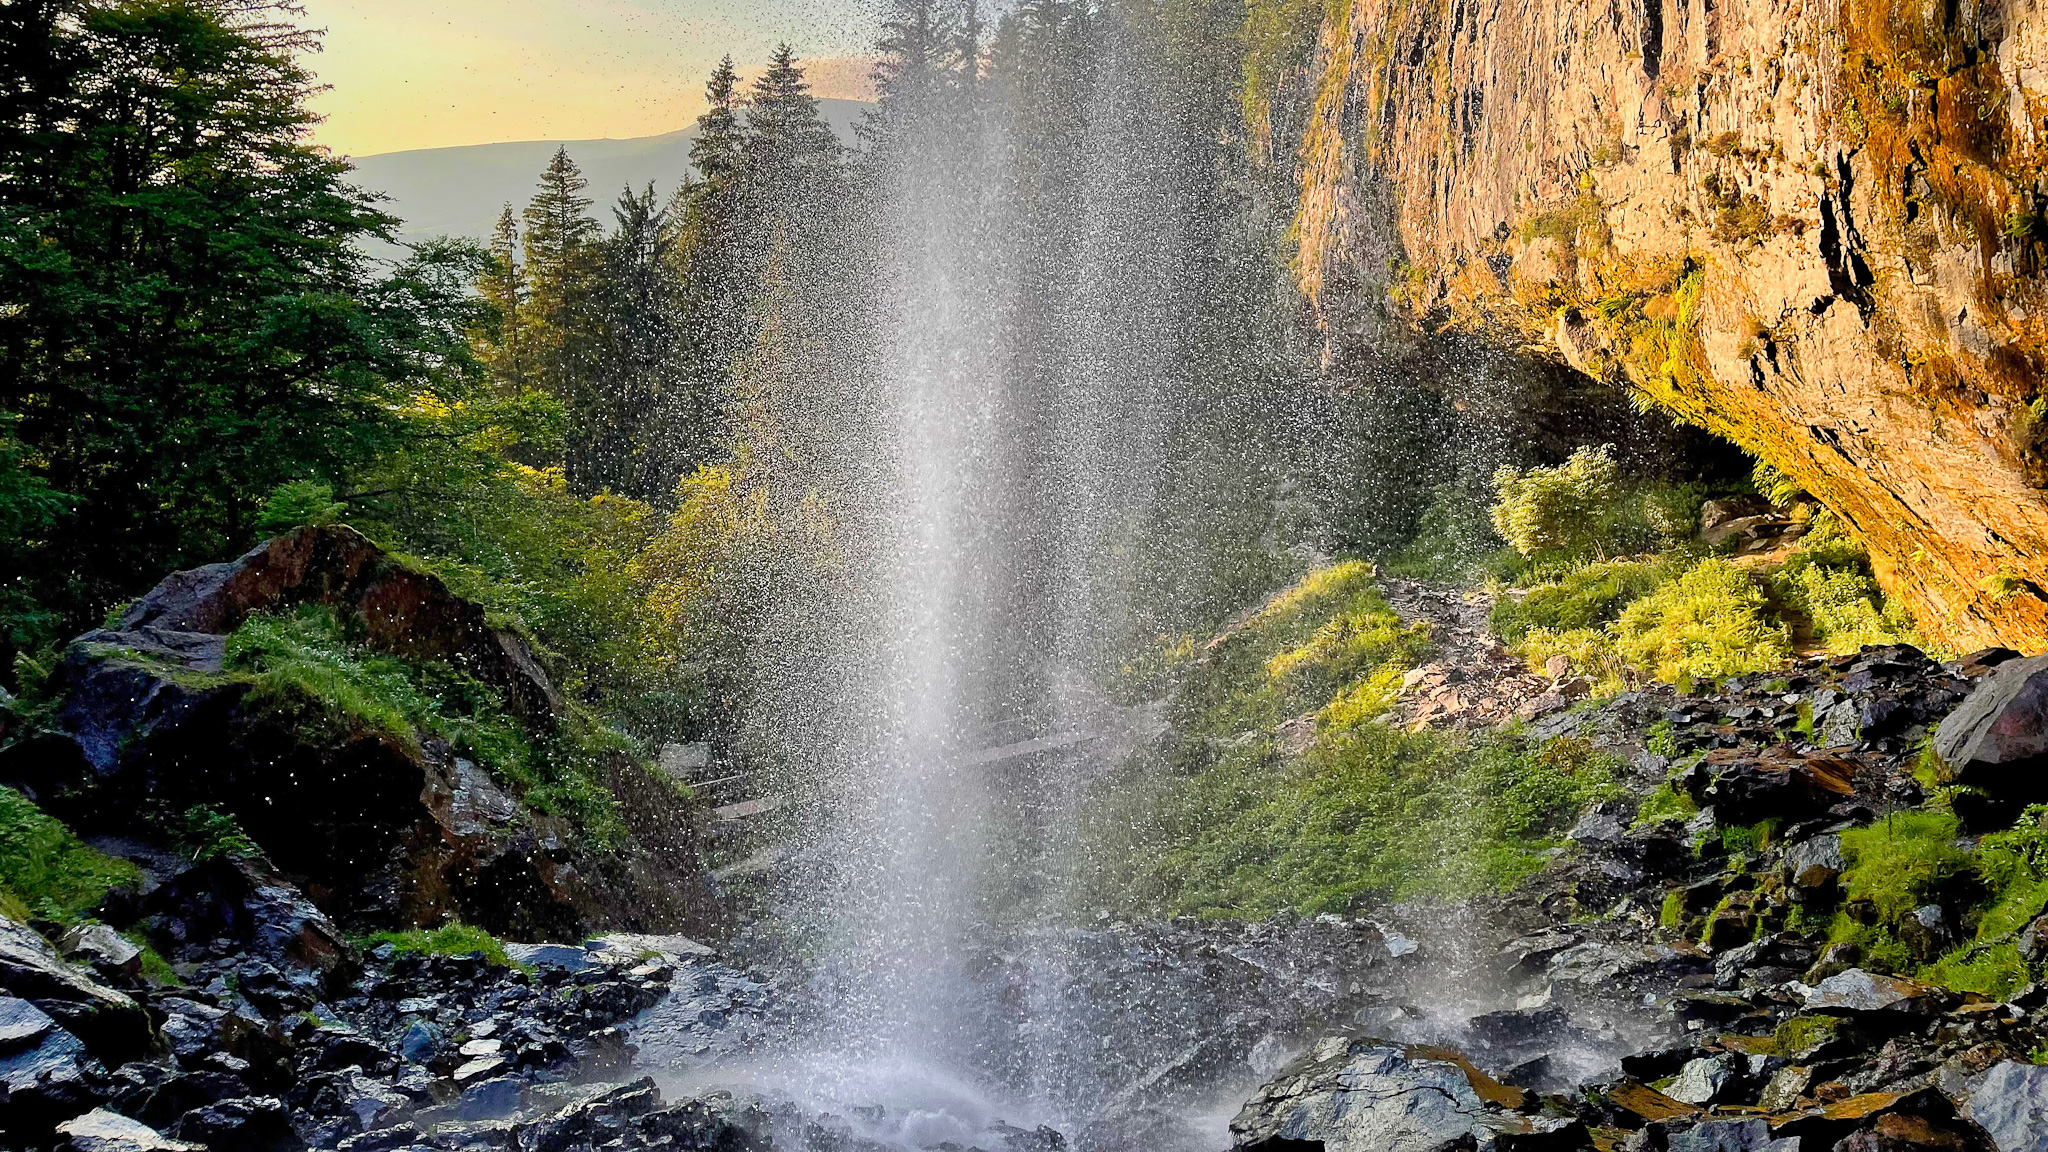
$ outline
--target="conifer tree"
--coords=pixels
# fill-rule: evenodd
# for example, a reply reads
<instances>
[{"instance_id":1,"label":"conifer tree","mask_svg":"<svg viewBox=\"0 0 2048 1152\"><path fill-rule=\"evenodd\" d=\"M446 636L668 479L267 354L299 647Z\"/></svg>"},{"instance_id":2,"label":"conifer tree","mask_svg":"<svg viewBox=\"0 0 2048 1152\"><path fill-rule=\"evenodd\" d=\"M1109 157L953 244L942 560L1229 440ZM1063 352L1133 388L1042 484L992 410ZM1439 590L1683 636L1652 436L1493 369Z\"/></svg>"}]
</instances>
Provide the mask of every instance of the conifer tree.
<instances>
[{"instance_id":1,"label":"conifer tree","mask_svg":"<svg viewBox=\"0 0 2048 1152\"><path fill-rule=\"evenodd\" d=\"M505 204L494 230L490 245L490 260L479 283L479 294L493 312L478 341L479 357L488 368L501 393L516 396L528 384L521 337L526 295L519 255L519 225L511 204Z\"/></svg>"},{"instance_id":2,"label":"conifer tree","mask_svg":"<svg viewBox=\"0 0 2048 1152\"><path fill-rule=\"evenodd\" d=\"M726 55L706 83L707 110L696 121L698 132L691 149L691 158L699 179L709 186L728 180L739 170L744 158L746 128L742 120L737 72L732 57Z\"/></svg>"},{"instance_id":3,"label":"conifer tree","mask_svg":"<svg viewBox=\"0 0 2048 1152\"><path fill-rule=\"evenodd\" d=\"M838 159L841 149L836 135L820 113L818 103L790 45L784 43L777 48L766 71L754 84L749 103L749 176L770 186L787 186L824 174Z\"/></svg>"},{"instance_id":4,"label":"conifer tree","mask_svg":"<svg viewBox=\"0 0 2048 1152\"><path fill-rule=\"evenodd\" d=\"M591 202L584 194L588 184L574 160L561 147L542 174L538 191L524 212L525 291L522 359L536 387L566 400L582 388L589 349L587 319L597 271L599 225L586 214Z\"/></svg>"}]
</instances>

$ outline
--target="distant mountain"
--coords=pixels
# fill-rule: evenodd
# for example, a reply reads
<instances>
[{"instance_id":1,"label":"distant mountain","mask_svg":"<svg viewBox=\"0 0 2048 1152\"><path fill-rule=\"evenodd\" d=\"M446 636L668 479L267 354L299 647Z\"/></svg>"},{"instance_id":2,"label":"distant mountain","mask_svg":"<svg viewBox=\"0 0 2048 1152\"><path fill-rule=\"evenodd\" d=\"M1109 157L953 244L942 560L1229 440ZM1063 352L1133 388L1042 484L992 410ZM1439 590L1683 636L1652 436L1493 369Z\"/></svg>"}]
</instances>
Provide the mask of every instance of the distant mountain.
<instances>
[{"instance_id":1,"label":"distant mountain","mask_svg":"<svg viewBox=\"0 0 2048 1152\"><path fill-rule=\"evenodd\" d=\"M404 220L399 237L409 242L442 235L483 239L489 236L506 202L521 210L536 190L538 176L558 148L565 146L588 178L595 216L609 226L609 206L626 187L643 188L651 180L664 200L690 174L689 151L696 132L693 128L646 138L517 142L396 152L355 158L354 183L390 198L384 209ZM870 106L863 101L821 99L821 111L845 141L852 142L854 128Z\"/></svg>"}]
</instances>

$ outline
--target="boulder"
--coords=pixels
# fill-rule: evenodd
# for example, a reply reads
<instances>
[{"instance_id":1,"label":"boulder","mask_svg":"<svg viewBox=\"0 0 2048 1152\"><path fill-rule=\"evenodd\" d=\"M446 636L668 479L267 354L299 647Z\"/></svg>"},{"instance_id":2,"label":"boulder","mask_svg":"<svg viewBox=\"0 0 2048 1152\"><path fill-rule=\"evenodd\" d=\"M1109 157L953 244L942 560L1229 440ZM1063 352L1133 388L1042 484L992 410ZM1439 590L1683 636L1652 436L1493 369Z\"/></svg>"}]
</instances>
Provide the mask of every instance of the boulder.
<instances>
[{"instance_id":1,"label":"boulder","mask_svg":"<svg viewBox=\"0 0 2048 1152\"><path fill-rule=\"evenodd\" d=\"M36 1006L18 998L0 996L0 1103L0 1131L34 1136L47 1133L51 1125L90 1106L101 1069L83 1043Z\"/></svg>"},{"instance_id":2,"label":"boulder","mask_svg":"<svg viewBox=\"0 0 2048 1152\"><path fill-rule=\"evenodd\" d=\"M1795 1138L1774 1139L1769 1123L1760 1119L1706 1120L1666 1136L1668 1152L1801 1152L1801 1141Z\"/></svg>"},{"instance_id":3,"label":"boulder","mask_svg":"<svg viewBox=\"0 0 2048 1152\"><path fill-rule=\"evenodd\" d=\"M154 933L178 946L227 941L276 968L287 979L316 997L344 985L360 968L360 961L338 927L296 887L276 874L265 861L235 859L225 855L197 864L159 885L143 903Z\"/></svg>"},{"instance_id":4,"label":"boulder","mask_svg":"<svg viewBox=\"0 0 2048 1152\"><path fill-rule=\"evenodd\" d=\"M1258 1091L1230 1124L1234 1148L1274 1151L1317 1146L1329 1152L1428 1152L1462 1143L1491 1142L1498 1134L1530 1132L1530 1121L1511 1110L1524 1102L1523 1092L1492 1080L1454 1052L1363 1037L1336 1035L1319 1040L1311 1051L1288 1065Z\"/></svg>"},{"instance_id":5,"label":"boulder","mask_svg":"<svg viewBox=\"0 0 2048 1152\"><path fill-rule=\"evenodd\" d=\"M1974 827L1994 827L2006 822L2027 805L2048 800L2048 655L2001 663L1989 671L1966 700L1938 728L1933 746L1955 784L1974 790L1976 804L1958 804L1958 812Z\"/></svg>"},{"instance_id":6,"label":"boulder","mask_svg":"<svg viewBox=\"0 0 2048 1152\"><path fill-rule=\"evenodd\" d=\"M173 575L130 608L116 627L84 635L71 645L51 685L64 694L54 731L0 749L0 777L83 834L156 838L161 830L137 824L138 811L178 813L203 804L231 813L284 878L350 931L461 920L513 938L576 938L603 926L662 932L716 928L719 903L698 869L704 810L656 772L620 752L600 764L604 783L618 798L629 841L614 852L594 852L567 821L527 811L481 767L434 738L370 725L318 699L258 693L249 677L223 671L224 635L255 613L310 603L329 605L359 625L370 647L415 660L443 660L492 685L532 732L545 733L562 703L522 640L486 625L483 607L454 596L435 576L408 568L346 528L321 528L282 536L232 562Z\"/></svg>"},{"instance_id":7,"label":"boulder","mask_svg":"<svg viewBox=\"0 0 2048 1152\"><path fill-rule=\"evenodd\" d=\"M1761 753L1741 748L1714 750L1680 777L1680 782L1701 807L1712 807L1722 824L1743 825L1774 817L1793 819L1815 816L1854 796L1860 766L1853 761L1824 754L1804 754L1785 744Z\"/></svg>"},{"instance_id":8,"label":"boulder","mask_svg":"<svg viewBox=\"0 0 2048 1152\"><path fill-rule=\"evenodd\" d=\"M1970 1095L1964 1111L1967 1117L1990 1136L1998 1152L2035 1152L2048 1146L2048 1067L2007 1061L1996 1065Z\"/></svg>"},{"instance_id":9,"label":"boulder","mask_svg":"<svg viewBox=\"0 0 2048 1152\"><path fill-rule=\"evenodd\" d=\"M1883 1013L1923 1015L1935 1011L1935 989L1908 979L1871 973L1861 969L1851 969L1821 981L1806 997L1806 1007L1809 1012L1833 1015L1854 1016Z\"/></svg>"},{"instance_id":10,"label":"boulder","mask_svg":"<svg viewBox=\"0 0 2048 1152\"><path fill-rule=\"evenodd\" d=\"M207 1152L204 1146L166 1137L151 1127L103 1108L96 1109L57 1126L60 1152Z\"/></svg>"},{"instance_id":11,"label":"boulder","mask_svg":"<svg viewBox=\"0 0 2048 1152\"><path fill-rule=\"evenodd\" d=\"M244 1097L220 1101L186 1113L171 1127L171 1134L180 1139L194 1141L216 1150L232 1149L236 1152L304 1152L305 1142L291 1126L289 1114L283 1102L273 1097Z\"/></svg>"},{"instance_id":12,"label":"boulder","mask_svg":"<svg viewBox=\"0 0 2048 1152\"><path fill-rule=\"evenodd\" d=\"M134 976L140 969L142 950L110 927L99 923L88 923L76 926L65 933L59 942L63 954L67 959L90 965L103 974Z\"/></svg>"},{"instance_id":13,"label":"boulder","mask_svg":"<svg viewBox=\"0 0 2048 1152\"><path fill-rule=\"evenodd\" d=\"M43 937L26 926L0 916L0 990L31 1003L83 1043L96 1056L113 1066L141 1055L154 1043L149 1020L142 1007L126 994L96 982L82 970L64 961Z\"/></svg>"}]
</instances>

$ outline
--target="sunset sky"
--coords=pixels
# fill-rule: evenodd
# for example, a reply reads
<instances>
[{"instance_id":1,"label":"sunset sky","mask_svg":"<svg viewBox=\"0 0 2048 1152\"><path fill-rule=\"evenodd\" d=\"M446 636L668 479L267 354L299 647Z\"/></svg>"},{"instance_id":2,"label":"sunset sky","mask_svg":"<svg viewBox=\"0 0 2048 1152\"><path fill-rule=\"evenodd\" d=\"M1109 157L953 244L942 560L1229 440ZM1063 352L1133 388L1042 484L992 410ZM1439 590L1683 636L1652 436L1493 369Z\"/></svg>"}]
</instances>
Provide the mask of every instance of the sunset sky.
<instances>
[{"instance_id":1,"label":"sunset sky","mask_svg":"<svg viewBox=\"0 0 2048 1152\"><path fill-rule=\"evenodd\" d=\"M701 111L703 81L722 54L731 53L743 70L758 69L778 41L787 40L813 62L813 81L820 96L862 97L868 64L859 55L874 36L873 0L305 0L309 25L327 30L325 50L309 62L329 90L315 104L327 118L316 137L340 154L360 156L409 149L523 140L648 136L683 128Z\"/></svg>"}]
</instances>

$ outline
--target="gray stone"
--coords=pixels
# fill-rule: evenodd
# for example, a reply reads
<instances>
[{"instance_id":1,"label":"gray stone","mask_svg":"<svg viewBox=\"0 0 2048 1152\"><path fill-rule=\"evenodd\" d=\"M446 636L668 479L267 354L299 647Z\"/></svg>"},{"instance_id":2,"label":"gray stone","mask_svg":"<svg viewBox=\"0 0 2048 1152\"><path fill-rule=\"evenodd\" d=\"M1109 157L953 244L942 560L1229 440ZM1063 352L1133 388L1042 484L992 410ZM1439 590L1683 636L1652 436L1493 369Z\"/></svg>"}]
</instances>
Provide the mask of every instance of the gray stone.
<instances>
[{"instance_id":1,"label":"gray stone","mask_svg":"<svg viewBox=\"0 0 2048 1152\"><path fill-rule=\"evenodd\" d=\"M91 1112L58 1125L56 1130L63 1143L59 1146L66 1152L207 1152L203 1146L167 1137L144 1124L103 1108L96 1108Z\"/></svg>"},{"instance_id":2,"label":"gray stone","mask_svg":"<svg viewBox=\"0 0 2048 1152\"><path fill-rule=\"evenodd\" d=\"M0 990L32 1002L103 1057L117 1064L142 1053L151 1043L149 1020L141 1007L130 996L92 980L83 970L65 962L39 934L23 925L0 916Z\"/></svg>"},{"instance_id":3,"label":"gray stone","mask_svg":"<svg viewBox=\"0 0 2048 1152\"><path fill-rule=\"evenodd\" d=\"M1968 698L1938 727L1933 750L1948 767L1957 784L1993 791L2017 790L2036 799L2042 798L2043 769L2048 767L2048 655L2002 663L1981 680Z\"/></svg>"},{"instance_id":4,"label":"gray stone","mask_svg":"<svg viewBox=\"0 0 2048 1152\"><path fill-rule=\"evenodd\" d=\"M1626 834L1626 828L1619 816L1595 810L1583 816L1567 834L1568 839L1581 843L1608 844L1618 842Z\"/></svg>"},{"instance_id":5,"label":"gray stone","mask_svg":"<svg viewBox=\"0 0 2048 1152\"><path fill-rule=\"evenodd\" d=\"M465 1090L455 1105L455 1119L463 1121L485 1120L509 1116L521 1107L523 1088L521 1082L514 1077L500 1077L474 1084Z\"/></svg>"},{"instance_id":6,"label":"gray stone","mask_svg":"<svg viewBox=\"0 0 2048 1152\"><path fill-rule=\"evenodd\" d=\"M406 1060L416 1063L423 1063L431 1059L440 1042L440 1033L433 1025L425 1021L415 1020L407 1029L399 1043L399 1052Z\"/></svg>"},{"instance_id":7,"label":"gray stone","mask_svg":"<svg viewBox=\"0 0 2048 1152\"><path fill-rule=\"evenodd\" d=\"M1737 1074L1733 1060L1726 1056L1696 1058L1687 1062L1672 1083L1663 1090L1665 1095L1682 1102L1704 1107L1718 1101Z\"/></svg>"},{"instance_id":8,"label":"gray stone","mask_svg":"<svg viewBox=\"0 0 2048 1152\"><path fill-rule=\"evenodd\" d=\"M1897 977L1874 974L1861 969L1851 969L1825 979L1807 996L1806 1007L1811 1011L1839 1015L1881 1012L1915 1012L1930 1008L1931 987Z\"/></svg>"},{"instance_id":9,"label":"gray stone","mask_svg":"<svg viewBox=\"0 0 2048 1152\"><path fill-rule=\"evenodd\" d=\"M1324 1037L1308 1054L1289 1064L1258 1092L1230 1124L1234 1148L1244 1148L1279 1141L1319 1142L1326 1152L1429 1152L1463 1142L1489 1144L1498 1133L1528 1131L1528 1121L1499 1107L1499 1092L1514 1092L1488 1082L1476 1083L1466 1069L1443 1054L1380 1040L1339 1036ZM1492 1103L1480 1095L1482 1085L1497 1097Z\"/></svg>"},{"instance_id":10,"label":"gray stone","mask_svg":"<svg viewBox=\"0 0 2048 1152\"><path fill-rule=\"evenodd\" d=\"M1968 1117L1990 1136L1999 1152L2035 1152L2048 1147L2048 1068L2008 1060L1995 1066L1971 1094L1965 1111Z\"/></svg>"},{"instance_id":11,"label":"gray stone","mask_svg":"<svg viewBox=\"0 0 2048 1152\"><path fill-rule=\"evenodd\" d=\"M452 1078L458 1083L467 1083L475 1081L504 1067L507 1063L502 1057L490 1056L470 1060L456 1069Z\"/></svg>"},{"instance_id":12,"label":"gray stone","mask_svg":"<svg viewBox=\"0 0 2048 1152\"><path fill-rule=\"evenodd\" d=\"M1847 866L1842 854L1840 836L1830 833L1809 838L1787 846L1784 852L1781 870L1788 882L1798 889L1811 890L1823 889L1833 884Z\"/></svg>"},{"instance_id":13,"label":"gray stone","mask_svg":"<svg viewBox=\"0 0 2048 1152\"><path fill-rule=\"evenodd\" d=\"M0 997L0 1052L10 1052L40 1040L56 1027L55 1022L45 1013L27 1001L12 997Z\"/></svg>"},{"instance_id":14,"label":"gray stone","mask_svg":"<svg viewBox=\"0 0 2048 1152\"><path fill-rule=\"evenodd\" d=\"M508 943L504 946L508 957L516 963L530 967L550 967L578 973L591 967L595 963L588 949L576 946L553 944L524 944Z\"/></svg>"},{"instance_id":15,"label":"gray stone","mask_svg":"<svg viewBox=\"0 0 2048 1152\"><path fill-rule=\"evenodd\" d=\"M66 933L60 942L64 955L71 960L96 964L131 974L139 970L142 950L105 924L92 923L76 926Z\"/></svg>"},{"instance_id":16,"label":"gray stone","mask_svg":"<svg viewBox=\"0 0 2048 1152\"><path fill-rule=\"evenodd\" d=\"M1669 1152L1800 1152L1801 1141L1796 1136L1773 1140L1768 1122L1760 1119L1742 1120L1709 1120L1670 1135L1667 1145Z\"/></svg>"},{"instance_id":17,"label":"gray stone","mask_svg":"<svg viewBox=\"0 0 2048 1152\"><path fill-rule=\"evenodd\" d=\"M413 1101L390 1085L365 1075L360 1068L352 1067L343 1071L336 1079L336 1088L343 1106L354 1115L363 1131L373 1130L395 1123L411 1112Z\"/></svg>"}]
</instances>

